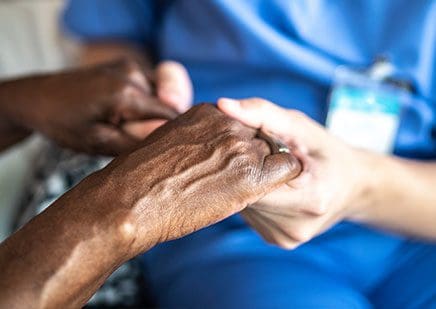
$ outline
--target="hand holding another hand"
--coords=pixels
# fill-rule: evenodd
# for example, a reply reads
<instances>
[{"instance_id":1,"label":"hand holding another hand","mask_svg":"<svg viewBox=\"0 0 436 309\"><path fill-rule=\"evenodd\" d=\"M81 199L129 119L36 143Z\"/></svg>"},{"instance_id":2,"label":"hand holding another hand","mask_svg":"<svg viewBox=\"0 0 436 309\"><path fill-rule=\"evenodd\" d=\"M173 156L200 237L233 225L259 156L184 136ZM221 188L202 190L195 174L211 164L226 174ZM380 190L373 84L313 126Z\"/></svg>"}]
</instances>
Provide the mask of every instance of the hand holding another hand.
<instances>
[{"instance_id":1,"label":"hand holding another hand","mask_svg":"<svg viewBox=\"0 0 436 309\"><path fill-rule=\"evenodd\" d=\"M93 154L116 155L133 149L138 143L155 129L170 119L185 111L190 107L192 98L192 88L188 74L181 64L173 62L163 62L157 66L154 72L154 82L149 79L138 64L129 60L120 60L114 62L70 71L31 77L5 83L6 103L4 107L11 122L28 129L39 131L62 146Z\"/></svg>"},{"instance_id":2,"label":"hand holding another hand","mask_svg":"<svg viewBox=\"0 0 436 309\"><path fill-rule=\"evenodd\" d=\"M286 153L270 154L270 149L265 141L257 138L257 130L244 126L239 122L230 118L210 104L203 104L194 108L158 129L146 138L142 147L130 154L118 157L104 169L86 180L84 184L74 189L80 195L84 194L80 188L95 188L97 184L102 184L94 195L99 197L99 201L89 201L90 205L105 205L106 209L98 208L98 213L105 213L117 217L110 222L117 222L127 239L134 239L132 246L132 254L137 254L159 243L180 237L221 220L243 209L249 204L254 203L267 193L289 181L298 174L296 158Z\"/></svg>"},{"instance_id":3,"label":"hand holding another hand","mask_svg":"<svg viewBox=\"0 0 436 309\"><path fill-rule=\"evenodd\" d=\"M331 135L315 122L300 112L281 108L265 100L254 98L239 101L226 99L221 99L218 103L219 108L230 116L254 128L258 128L273 135L289 146L293 154L301 161L303 168L302 173L297 177L244 210L243 214L248 223L254 227L268 242L276 244L284 248L291 249L309 240L329 228L338 221L345 219L358 210L364 200L365 188L361 181L368 176L358 150L348 146Z\"/></svg>"},{"instance_id":4,"label":"hand holding another hand","mask_svg":"<svg viewBox=\"0 0 436 309\"><path fill-rule=\"evenodd\" d=\"M2 278L6 284L0 284L0 304L4 307L10 307L18 303L26 307L36 304L41 307L81 307L109 275L122 263L162 242L178 238L224 219L258 200L271 191L290 181L299 171L294 157L286 153L271 154L269 147L264 140L257 138L257 130L248 127L229 117L210 104L203 104L192 109L154 131L135 151L118 156L105 168L89 176L0 245L0 264L5 266Z\"/></svg>"}]
</instances>

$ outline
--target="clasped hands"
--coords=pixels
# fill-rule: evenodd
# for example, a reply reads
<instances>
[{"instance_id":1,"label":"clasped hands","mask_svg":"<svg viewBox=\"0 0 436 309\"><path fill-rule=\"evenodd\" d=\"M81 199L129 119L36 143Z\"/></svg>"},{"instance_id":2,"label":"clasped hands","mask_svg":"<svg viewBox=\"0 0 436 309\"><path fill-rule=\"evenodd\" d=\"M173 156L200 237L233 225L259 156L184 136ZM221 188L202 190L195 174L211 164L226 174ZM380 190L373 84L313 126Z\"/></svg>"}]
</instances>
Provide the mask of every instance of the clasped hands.
<instances>
[{"instance_id":1,"label":"clasped hands","mask_svg":"<svg viewBox=\"0 0 436 309\"><path fill-rule=\"evenodd\" d=\"M102 221L117 225L115 238L129 243L129 257L142 252L161 242L177 238L219 221L237 212L269 242L290 249L304 243L342 219L349 218L359 209L359 202L366 189L359 185L359 178L365 176L359 166L359 152L332 137L320 126L300 112L281 108L268 101L256 98L242 100L220 99L216 107L206 104L190 108L192 103L192 86L187 72L179 63L163 62L156 67L153 82L137 64L129 61L120 61L111 64L59 74L52 77L35 78L40 90L51 95L35 95L33 114L18 112L10 108L11 119L18 125L40 131L63 146L89 153L119 155L104 169L88 177L61 199L87 199L89 218L99 221L103 212L108 220ZM280 140L291 149L291 153L272 153L268 143L257 135L258 129Z\"/></svg>"}]
</instances>

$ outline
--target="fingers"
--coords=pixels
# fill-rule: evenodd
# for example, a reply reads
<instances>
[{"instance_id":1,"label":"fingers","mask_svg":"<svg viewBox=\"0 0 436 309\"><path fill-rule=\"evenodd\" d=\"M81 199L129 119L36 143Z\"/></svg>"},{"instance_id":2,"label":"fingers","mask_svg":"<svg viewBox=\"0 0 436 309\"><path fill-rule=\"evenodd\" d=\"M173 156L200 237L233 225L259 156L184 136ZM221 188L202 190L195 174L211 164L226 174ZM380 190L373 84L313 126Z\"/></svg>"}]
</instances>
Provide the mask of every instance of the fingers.
<instances>
[{"instance_id":1,"label":"fingers","mask_svg":"<svg viewBox=\"0 0 436 309\"><path fill-rule=\"evenodd\" d=\"M155 118L164 119L173 119L179 114L178 109L185 105L188 99L192 100L192 90L186 70L179 64L172 62L163 62L156 70L156 74L158 81L160 91L168 96L180 98L175 101L167 100L169 103L156 96L156 92L155 85L147 78L139 64L134 61L127 59L122 59L104 66L105 71L111 73L112 77L119 80L120 88L119 86L120 93L118 103L121 103L122 113L123 120L138 120ZM179 104L175 106L171 102ZM189 99L186 95L190 95Z\"/></svg>"},{"instance_id":2,"label":"fingers","mask_svg":"<svg viewBox=\"0 0 436 309\"><path fill-rule=\"evenodd\" d=\"M149 95L153 92L152 84L145 74L140 65L135 61L128 58L121 58L111 62L102 64L96 68L101 69L107 72L120 79L130 83L134 85L140 89L145 93Z\"/></svg>"},{"instance_id":3,"label":"fingers","mask_svg":"<svg viewBox=\"0 0 436 309\"><path fill-rule=\"evenodd\" d=\"M255 138L251 140L253 141L252 142L254 147L258 152L260 156L265 157L265 156L270 154L271 152L270 145L269 147L268 143L261 139Z\"/></svg>"},{"instance_id":4,"label":"fingers","mask_svg":"<svg viewBox=\"0 0 436 309\"><path fill-rule=\"evenodd\" d=\"M192 85L187 70L179 63L172 61L164 61L156 67L156 79L157 95L160 100L169 106L182 113L189 109L192 104L193 94Z\"/></svg>"},{"instance_id":5,"label":"fingers","mask_svg":"<svg viewBox=\"0 0 436 309\"><path fill-rule=\"evenodd\" d=\"M286 114L286 110L266 100L256 98L241 100L235 100L226 98L218 99L218 107L229 116L238 120L249 126L265 130L266 131L281 135L289 133L290 129L290 120Z\"/></svg>"},{"instance_id":6,"label":"fingers","mask_svg":"<svg viewBox=\"0 0 436 309\"><path fill-rule=\"evenodd\" d=\"M295 249L301 243L290 236L287 233L282 227L273 220L270 219L266 216L261 215L260 213L249 208L245 208L241 213L243 217L251 227L255 229L266 242L276 245L284 249L288 250Z\"/></svg>"},{"instance_id":7,"label":"fingers","mask_svg":"<svg viewBox=\"0 0 436 309\"><path fill-rule=\"evenodd\" d=\"M265 157L262 170L261 177L259 184L264 191L263 193L268 193L276 189L282 185L289 182L295 178L300 174L301 170L301 166L297 158L288 153L275 153L277 154L272 154Z\"/></svg>"},{"instance_id":8,"label":"fingers","mask_svg":"<svg viewBox=\"0 0 436 309\"><path fill-rule=\"evenodd\" d=\"M173 119L178 116L178 112L177 112L172 108L164 104L156 98L152 97L145 97L136 92L128 97L129 103L123 106L123 112L122 119L127 120L164 119L166 120Z\"/></svg>"},{"instance_id":9,"label":"fingers","mask_svg":"<svg viewBox=\"0 0 436 309\"><path fill-rule=\"evenodd\" d=\"M156 83L156 89L157 97L153 97L149 91L143 87L144 81L141 81L139 69L131 69L129 72L129 86L132 98L129 107L129 115L127 119L134 119L134 120L155 118L162 119L173 119L180 113L184 112L192 106L192 87L188 73L184 67L178 63L170 61L160 63L156 69L155 75Z\"/></svg>"},{"instance_id":10,"label":"fingers","mask_svg":"<svg viewBox=\"0 0 436 309\"><path fill-rule=\"evenodd\" d=\"M324 232L336 223L341 220L341 216L339 215L331 217L309 215L304 213L296 213L291 216L285 211L272 212L265 208L254 208L251 206L244 210L243 217L249 216L249 222L267 241L278 245L285 248L292 248L307 242L316 236Z\"/></svg>"},{"instance_id":11,"label":"fingers","mask_svg":"<svg viewBox=\"0 0 436 309\"><path fill-rule=\"evenodd\" d=\"M239 100L235 100L226 98L221 98L218 102L218 107L228 115L240 121L249 126L261 129L274 135L287 142L292 141L300 142L308 147L316 147L325 141L326 134L321 127L302 113L294 110L286 110L266 100L255 98Z\"/></svg>"}]
</instances>

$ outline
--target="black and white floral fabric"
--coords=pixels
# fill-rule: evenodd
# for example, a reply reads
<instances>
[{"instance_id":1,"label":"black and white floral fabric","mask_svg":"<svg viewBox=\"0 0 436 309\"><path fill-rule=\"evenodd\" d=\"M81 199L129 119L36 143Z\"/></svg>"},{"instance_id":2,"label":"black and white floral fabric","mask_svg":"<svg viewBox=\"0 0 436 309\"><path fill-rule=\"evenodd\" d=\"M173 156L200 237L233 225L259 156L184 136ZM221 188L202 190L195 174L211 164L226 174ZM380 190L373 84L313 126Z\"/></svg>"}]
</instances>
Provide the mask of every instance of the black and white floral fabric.
<instances>
[{"instance_id":1,"label":"black and white floral fabric","mask_svg":"<svg viewBox=\"0 0 436 309\"><path fill-rule=\"evenodd\" d=\"M66 191L76 184L89 174L103 167L110 162L110 158L100 157L94 157L62 149L47 141L45 141L41 151L37 157L35 164L35 173L31 177L24 197L16 223L16 228L24 224L47 207ZM146 307L146 298L144 294L145 289L141 272L139 260L133 259L123 265L113 273L99 290L90 300L87 307L108 308L142 308Z\"/></svg>"}]
</instances>

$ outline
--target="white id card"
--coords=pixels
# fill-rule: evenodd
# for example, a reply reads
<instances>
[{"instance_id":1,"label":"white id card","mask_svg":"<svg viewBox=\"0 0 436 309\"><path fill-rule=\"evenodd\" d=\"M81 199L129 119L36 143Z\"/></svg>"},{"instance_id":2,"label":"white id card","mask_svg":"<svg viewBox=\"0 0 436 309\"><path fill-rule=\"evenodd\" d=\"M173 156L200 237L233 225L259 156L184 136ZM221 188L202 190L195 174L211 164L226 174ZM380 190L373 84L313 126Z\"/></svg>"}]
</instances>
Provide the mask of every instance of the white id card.
<instances>
[{"instance_id":1,"label":"white id card","mask_svg":"<svg viewBox=\"0 0 436 309\"><path fill-rule=\"evenodd\" d=\"M371 78L366 74L348 69L349 68L339 67L336 73L334 83L329 100L329 109L326 122L327 129L332 133L351 145L357 147L381 153L391 153L393 149L396 136L399 124L402 102L408 98L408 92L402 89Z\"/></svg>"}]
</instances>

